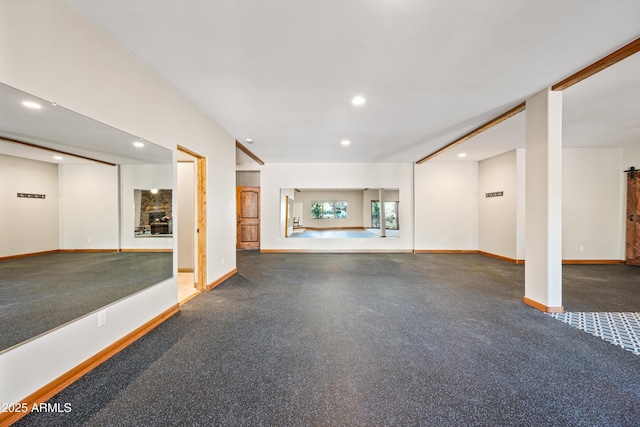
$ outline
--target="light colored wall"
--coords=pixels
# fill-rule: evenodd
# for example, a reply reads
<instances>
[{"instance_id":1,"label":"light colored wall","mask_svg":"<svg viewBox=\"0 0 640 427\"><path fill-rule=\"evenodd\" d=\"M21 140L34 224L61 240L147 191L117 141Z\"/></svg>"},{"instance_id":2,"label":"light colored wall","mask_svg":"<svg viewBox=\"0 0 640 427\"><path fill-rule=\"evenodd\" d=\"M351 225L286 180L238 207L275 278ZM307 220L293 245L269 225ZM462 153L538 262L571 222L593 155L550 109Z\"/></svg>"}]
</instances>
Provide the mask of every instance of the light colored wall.
<instances>
[{"instance_id":1,"label":"light colored wall","mask_svg":"<svg viewBox=\"0 0 640 427\"><path fill-rule=\"evenodd\" d=\"M113 166L95 163L95 164L64 164L59 166L60 200L60 249L119 249L119 207L118 168Z\"/></svg>"},{"instance_id":2,"label":"light colored wall","mask_svg":"<svg viewBox=\"0 0 640 427\"><path fill-rule=\"evenodd\" d=\"M518 203L517 156L516 150L478 162L478 250L513 259L517 259L518 235L517 209ZM490 193L503 191L503 197L486 197L486 193Z\"/></svg>"},{"instance_id":3,"label":"light colored wall","mask_svg":"<svg viewBox=\"0 0 640 427\"><path fill-rule=\"evenodd\" d=\"M563 149L563 184L562 221L563 231L562 252L564 260L617 260L624 259L624 248L625 242L620 232L623 226L624 210L626 210L625 200L621 195L621 181L620 177L624 175L620 166L620 149Z\"/></svg>"},{"instance_id":4,"label":"light colored wall","mask_svg":"<svg viewBox=\"0 0 640 427\"><path fill-rule=\"evenodd\" d=\"M413 201L411 195L413 191L413 183L412 164L267 164L261 167L261 250L293 250L358 252L363 251L411 251L413 247ZM399 189L400 202L403 207L400 211L400 219L401 229L399 238L373 239L343 238L331 239L290 239L284 238L283 222L281 189L306 188L378 188L381 187ZM275 228L273 224L281 224Z\"/></svg>"},{"instance_id":5,"label":"light colored wall","mask_svg":"<svg viewBox=\"0 0 640 427\"><path fill-rule=\"evenodd\" d=\"M178 242L178 268L184 270L189 270L193 271L195 266L195 225L196 221L195 214L195 205L196 201L195 194L196 190L195 175L195 164L192 162L178 162L177 179L178 189L176 197L179 215L180 220L178 224L177 236Z\"/></svg>"},{"instance_id":6,"label":"light colored wall","mask_svg":"<svg viewBox=\"0 0 640 427\"><path fill-rule=\"evenodd\" d=\"M415 250L477 250L478 184L478 169L477 162L447 162L430 161L415 166Z\"/></svg>"},{"instance_id":7,"label":"light colored wall","mask_svg":"<svg viewBox=\"0 0 640 427\"><path fill-rule=\"evenodd\" d=\"M299 221L299 226L304 226L303 215L303 203L294 201L294 207L293 214L294 220L296 217Z\"/></svg>"},{"instance_id":8,"label":"light colored wall","mask_svg":"<svg viewBox=\"0 0 640 427\"><path fill-rule=\"evenodd\" d=\"M0 237L0 257L46 251L59 249L58 165L0 154L0 219ZM36 199L18 198L17 193L45 194L46 199Z\"/></svg>"},{"instance_id":9,"label":"light colored wall","mask_svg":"<svg viewBox=\"0 0 640 427\"><path fill-rule=\"evenodd\" d=\"M628 170L633 165L636 169L640 169L640 141L638 141L639 146L621 149L621 154L620 165L624 170ZM626 178L625 174L622 174L625 180L626 182Z\"/></svg>"},{"instance_id":10,"label":"light colored wall","mask_svg":"<svg viewBox=\"0 0 640 427\"><path fill-rule=\"evenodd\" d=\"M249 186L260 187L260 171L236 171L236 186Z\"/></svg>"},{"instance_id":11,"label":"light colored wall","mask_svg":"<svg viewBox=\"0 0 640 427\"><path fill-rule=\"evenodd\" d=\"M624 226L623 221L625 204L620 176L620 161L621 151L617 149L563 149L562 204L562 259L567 260L615 260L624 258L624 234L620 231ZM523 179L525 150L517 150L479 162L478 178L479 182L478 243L479 250L516 259L524 259L523 205L524 197ZM504 198L485 198L484 193L494 191L501 191L506 188Z\"/></svg>"},{"instance_id":12,"label":"light colored wall","mask_svg":"<svg viewBox=\"0 0 640 427\"><path fill-rule=\"evenodd\" d=\"M66 0L22 0L0 2L0 16L4 18L0 27L0 59L0 82L89 117L173 150L179 144L207 158L207 241L208 251L207 274L208 282L212 282L235 269L235 139L189 102L127 50L78 12ZM107 324L98 329L96 312L19 347L0 353L0 402L16 402L43 386L177 303L177 281L175 277L107 307ZM177 257L174 251L174 269L177 269Z\"/></svg>"},{"instance_id":13,"label":"light colored wall","mask_svg":"<svg viewBox=\"0 0 640 427\"><path fill-rule=\"evenodd\" d=\"M357 227L363 227L363 211L363 190L347 190L331 191L304 191L295 193L295 201L303 203L302 216L302 221L305 227L322 228ZM316 202L347 201L347 218L337 219L311 219L311 202Z\"/></svg>"},{"instance_id":14,"label":"light colored wall","mask_svg":"<svg viewBox=\"0 0 640 427\"><path fill-rule=\"evenodd\" d=\"M172 249L174 245L174 237L134 237L134 231L137 225L135 221L134 189L144 190L155 189L173 189L173 165L120 165L121 199L121 247L125 249ZM172 196L173 212L176 212L177 203L174 190Z\"/></svg>"}]
</instances>

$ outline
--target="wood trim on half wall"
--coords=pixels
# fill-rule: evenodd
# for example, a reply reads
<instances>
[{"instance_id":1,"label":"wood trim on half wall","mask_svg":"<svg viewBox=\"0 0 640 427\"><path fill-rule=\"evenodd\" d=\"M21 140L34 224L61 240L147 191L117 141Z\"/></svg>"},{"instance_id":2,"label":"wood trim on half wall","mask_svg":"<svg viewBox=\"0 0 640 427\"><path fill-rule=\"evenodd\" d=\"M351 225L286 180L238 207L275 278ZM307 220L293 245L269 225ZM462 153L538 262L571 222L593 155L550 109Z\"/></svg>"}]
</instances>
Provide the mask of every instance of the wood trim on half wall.
<instances>
[{"instance_id":1,"label":"wood trim on half wall","mask_svg":"<svg viewBox=\"0 0 640 427\"><path fill-rule=\"evenodd\" d=\"M140 253L148 253L146 252L155 253L169 253L173 252L173 249L155 248L123 248L119 250L121 251L119 252L131 253L139 252Z\"/></svg>"},{"instance_id":2,"label":"wood trim on half wall","mask_svg":"<svg viewBox=\"0 0 640 427\"><path fill-rule=\"evenodd\" d=\"M43 146L28 142L2 136L0 139L7 142L18 144L26 146L33 148L51 152L61 154L95 162L106 165L115 167L117 164L105 161L89 157L58 150L53 148Z\"/></svg>"},{"instance_id":3,"label":"wood trim on half wall","mask_svg":"<svg viewBox=\"0 0 640 427\"><path fill-rule=\"evenodd\" d=\"M63 253L116 253L120 251L121 250L115 249L61 249L56 252Z\"/></svg>"},{"instance_id":4,"label":"wood trim on half wall","mask_svg":"<svg viewBox=\"0 0 640 427\"><path fill-rule=\"evenodd\" d=\"M238 141L236 139L236 147L260 165L264 165L265 163L245 146Z\"/></svg>"},{"instance_id":5,"label":"wood trim on half wall","mask_svg":"<svg viewBox=\"0 0 640 427\"><path fill-rule=\"evenodd\" d=\"M442 250L438 249L432 250L424 250L414 249L413 252L419 254L478 254L478 250Z\"/></svg>"},{"instance_id":6,"label":"wood trim on half wall","mask_svg":"<svg viewBox=\"0 0 640 427\"><path fill-rule=\"evenodd\" d=\"M499 124L517 114L525 110L526 106L524 102L523 102L478 127L463 136L444 146L432 153L424 157L416 162L417 164L421 164L438 155L470 139Z\"/></svg>"},{"instance_id":7,"label":"wood trim on half wall","mask_svg":"<svg viewBox=\"0 0 640 427\"><path fill-rule=\"evenodd\" d=\"M526 297L523 297L523 302L528 305L541 311L548 313L564 313L564 307L549 307L545 305Z\"/></svg>"},{"instance_id":8,"label":"wood trim on half wall","mask_svg":"<svg viewBox=\"0 0 640 427\"><path fill-rule=\"evenodd\" d=\"M32 257L35 256L45 255L50 254L54 254L59 252L59 250L48 250L50 251L46 251L30 253L21 254L5 256L4 257L0 257L0 261L15 259Z\"/></svg>"},{"instance_id":9,"label":"wood trim on half wall","mask_svg":"<svg viewBox=\"0 0 640 427\"><path fill-rule=\"evenodd\" d=\"M207 285L206 290L207 291L208 291L216 287L234 275L237 274L237 268L235 268L217 280Z\"/></svg>"},{"instance_id":10,"label":"wood trim on half wall","mask_svg":"<svg viewBox=\"0 0 640 427\"><path fill-rule=\"evenodd\" d=\"M38 256L51 254L62 253L116 253L120 251L117 249L58 249L52 250L39 252L29 253L0 257L0 261Z\"/></svg>"},{"instance_id":11,"label":"wood trim on half wall","mask_svg":"<svg viewBox=\"0 0 640 427\"><path fill-rule=\"evenodd\" d=\"M639 52L640 52L640 37L617 50L555 84L550 88L554 91L562 91L599 72ZM454 147L483 132L526 109L526 103L523 103L502 114L436 151L415 162L420 164Z\"/></svg>"},{"instance_id":12,"label":"wood trim on half wall","mask_svg":"<svg viewBox=\"0 0 640 427\"><path fill-rule=\"evenodd\" d=\"M0 426L7 426L13 424L30 412L34 405L38 405L45 402L76 381L84 375L98 366L149 332L175 314L179 312L179 304L176 304L136 329L78 365L59 377L30 395L21 400L19 403L25 403L30 411L26 412L4 412L0 413Z\"/></svg>"},{"instance_id":13,"label":"wood trim on half wall","mask_svg":"<svg viewBox=\"0 0 640 427\"><path fill-rule=\"evenodd\" d=\"M485 256L504 261L520 265L525 263L525 260L521 259L522 260L507 257L486 252L482 251L478 251L479 254Z\"/></svg>"},{"instance_id":14,"label":"wood trim on half wall","mask_svg":"<svg viewBox=\"0 0 640 427\"><path fill-rule=\"evenodd\" d=\"M355 254L360 253L410 253L414 252L410 249L339 249L260 249L260 253L308 253L312 254L316 253L331 254L336 254L351 253Z\"/></svg>"},{"instance_id":15,"label":"wood trim on half wall","mask_svg":"<svg viewBox=\"0 0 640 427\"><path fill-rule=\"evenodd\" d=\"M625 260L562 260L562 265L612 265L625 264Z\"/></svg>"},{"instance_id":16,"label":"wood trim on half wall","mask_svg":"<svg viewBox=\"0 0 640 427\"><path fill-rule=\"evenodd\" d=\"M591 76L615 64L640 51L640 37L619 49L597 61L552 86L551 89L555 91L562 91Z\"/></svg>"}]
</instances>

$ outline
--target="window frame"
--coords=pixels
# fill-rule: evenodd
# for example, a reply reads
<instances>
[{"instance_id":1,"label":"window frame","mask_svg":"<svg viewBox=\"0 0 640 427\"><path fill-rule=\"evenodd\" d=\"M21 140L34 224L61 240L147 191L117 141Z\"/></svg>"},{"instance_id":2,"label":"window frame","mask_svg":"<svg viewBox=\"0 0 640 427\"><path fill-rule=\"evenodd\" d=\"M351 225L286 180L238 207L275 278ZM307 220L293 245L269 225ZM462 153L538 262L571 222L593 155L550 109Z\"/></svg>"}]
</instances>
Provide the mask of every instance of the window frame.
<instances>
[{"instance_id":1,"label":"window frame","mask_svg":"<svg viewBox=\"0 0 640 427\"><path fill-rule=\"evenodd\" d=\"M348 201L344 200L325 200L323 201L311 201L311 219L347 219L348 215ZM336 205L342 205L337 210Z\"/></svg>"}]
</instances>

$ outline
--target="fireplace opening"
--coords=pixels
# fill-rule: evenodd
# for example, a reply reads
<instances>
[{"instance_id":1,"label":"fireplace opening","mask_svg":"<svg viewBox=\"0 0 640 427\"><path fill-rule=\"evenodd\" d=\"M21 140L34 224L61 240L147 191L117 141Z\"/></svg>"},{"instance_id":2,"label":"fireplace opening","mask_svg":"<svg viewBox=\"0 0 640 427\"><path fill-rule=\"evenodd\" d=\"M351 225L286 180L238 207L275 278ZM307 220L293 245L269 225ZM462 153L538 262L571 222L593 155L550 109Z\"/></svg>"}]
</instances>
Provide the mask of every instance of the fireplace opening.
<instances>
[{"instance_id":1,"label":"fireplace opening","mask_svg":"<svg viewBox=\"0 0 640 427\"><path fill-rule=\"evenodd\" d=\"M161 212L150 212L149 215L149 223L160 222L162 222L162 220L165 216L165 212L163 211Z\"/></svg>"}]
</instances>

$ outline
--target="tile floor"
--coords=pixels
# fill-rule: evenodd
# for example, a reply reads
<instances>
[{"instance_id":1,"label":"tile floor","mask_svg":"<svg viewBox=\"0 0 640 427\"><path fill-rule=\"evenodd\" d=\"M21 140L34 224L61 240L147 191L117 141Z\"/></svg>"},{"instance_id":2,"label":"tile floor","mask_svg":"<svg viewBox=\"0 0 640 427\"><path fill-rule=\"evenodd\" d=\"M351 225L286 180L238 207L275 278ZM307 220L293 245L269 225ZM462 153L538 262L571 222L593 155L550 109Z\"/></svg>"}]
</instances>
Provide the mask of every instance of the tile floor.
<instances>
[{"instance_id":1,"label":"tile floor","mask_svg":"<svg viewBox=\"0 0 640 427\"><path fill-rule=\"evenodd\" d=\"M194 273L192 272L188 273L180 272L178 274L178 300L181 304L187 301L192 298L199 293L194 286Z\"/></svg>"},{"instance_id":2,"label":"tile floor","mask_svg":"<svg viewBox=\"0 0 640 427\"><path fill-rule=\"evenodd\" d=\"M596 336L635 354L640 356L640 313L634 312L567 312L565 313L552 313L551 316L565 323Z\"/></svg>"}]
</instances>

